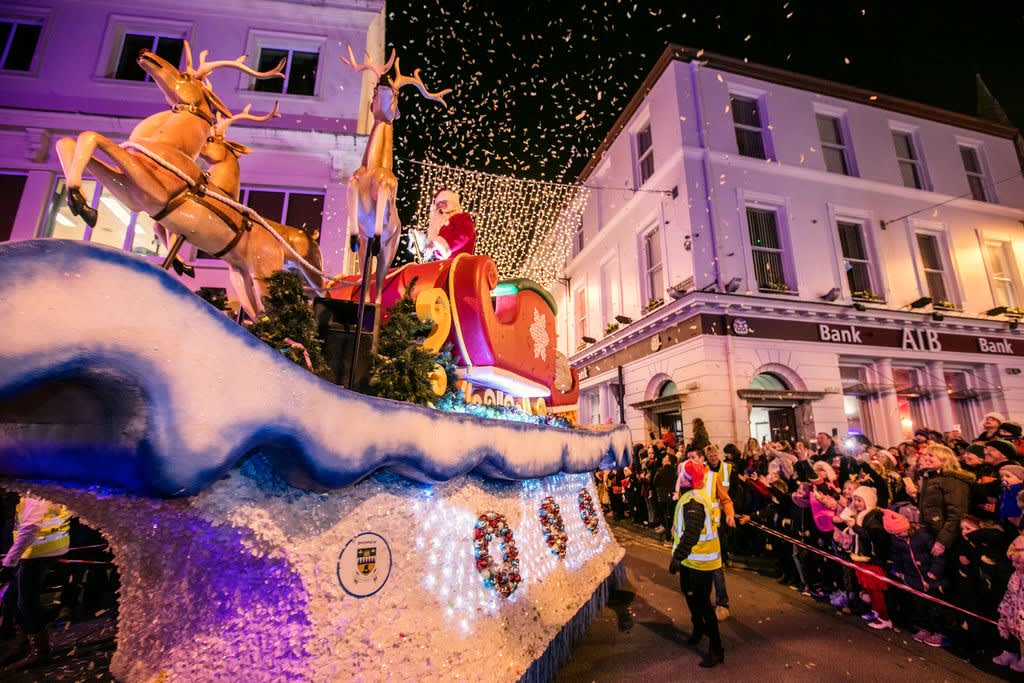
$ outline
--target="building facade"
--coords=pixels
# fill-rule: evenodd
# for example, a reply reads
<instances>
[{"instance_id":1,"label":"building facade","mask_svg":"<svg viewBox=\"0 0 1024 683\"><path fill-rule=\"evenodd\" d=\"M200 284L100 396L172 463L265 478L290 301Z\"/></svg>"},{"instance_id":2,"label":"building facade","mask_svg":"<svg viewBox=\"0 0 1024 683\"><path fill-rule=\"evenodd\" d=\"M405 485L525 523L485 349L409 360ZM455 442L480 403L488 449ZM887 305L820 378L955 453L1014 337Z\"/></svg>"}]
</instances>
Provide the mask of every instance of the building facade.
<instances>
[{"instance_id":1,"label":"building facade","mask_svg":"<svg viewBox=\"0 0 1024 683\"><path fill-rule=\"evenodd\" d=\"M893 445L921 426L973 435L985 411L1024 417L1024 336L1016 326L1024 300L1024 191L1020 136L1012 127L813 78L671 45L582 173L592 196L560 289L560 335L581 379L580 412L584 422L627 422L636 440L665 424L689 438L694 417L704 420L713 441L808 438L816 432L868 434L875 442Z\"/></svg>"},{"instance_id":2,"label":"building facade","mask_svg":"<svg viewBox=\"0 0 1024 683\"><path fill-rule=\"evenodd\" d=\"M340 272L345 264L346 179L359 166L371 118L368 105L374 83L368 74L358 74L340 61L350 44L358 56L366 49L380 61L384 50L383 0L328 0L314 3L285 0L224 0L213 5L195 0L156 0L142 5L127 2L79 0L40 0L0 8L0 241L46 237L82 239L126 250L160 264L166 251L154 234L151 218L130 211L94 181L86 181L82 191L99 211L98 225L91 229L67 210L62 172L53 145L60 138L92 129L120 142L141 119L167 108L164 97L134 61L141 49L150 49L174 64L185 65L184 43L187 39L198 63L200 50L210 50L209 59L232 59L245 53L248 65L267 70L285 59L285 79L257 81L235 70L222 69L210 76L216 92L233 113L251 103L253 114L268 112L279 101L281 117L263 124L240 121L232 125L227 137L251 147L252 153L241 159L242 201L268 218L304 229L319 239L327 272ZM195 280L184 279L189 288L228 288L226 264L186 246L180 254L196 268Z\"/></svg>"}]
</instances>

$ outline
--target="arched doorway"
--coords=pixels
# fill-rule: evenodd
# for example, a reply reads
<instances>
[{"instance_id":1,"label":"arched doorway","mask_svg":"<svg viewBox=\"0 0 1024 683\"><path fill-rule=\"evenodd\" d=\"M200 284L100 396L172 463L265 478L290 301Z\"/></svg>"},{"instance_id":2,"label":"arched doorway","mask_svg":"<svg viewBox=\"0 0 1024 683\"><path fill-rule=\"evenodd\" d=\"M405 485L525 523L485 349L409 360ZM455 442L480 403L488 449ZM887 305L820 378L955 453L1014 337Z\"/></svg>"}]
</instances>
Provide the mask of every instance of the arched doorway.
<instances>
[{"instance_id":1,"label":"arched doorway","mask_svg":"<svg viewBox=\"0 0 1024 683\"><path fill-rule=\"evenodd\" d=\"M659 438L662 426L667 428L669 432L675 435L677 445L683 441L683 428L681 412L682 395L674 381L668 375L661 374L651 379L645 392L646 400L630 405L644 414L645 432L645 437Z\"/></svg>"},{"instance_id":2,"label":"arched doorway","mask_svg":"<svg viewBox=\"0 0 1024 683\"><path fill-rule=\"evenodd\" d=\"M748 393L750 404L750 434L760 442L771 441L794 441L798 438L796 409L798 402L787 396L793 389L779 373L769 372L762 372L753 376L748 387Z\"/></svg>"}]
</instances>

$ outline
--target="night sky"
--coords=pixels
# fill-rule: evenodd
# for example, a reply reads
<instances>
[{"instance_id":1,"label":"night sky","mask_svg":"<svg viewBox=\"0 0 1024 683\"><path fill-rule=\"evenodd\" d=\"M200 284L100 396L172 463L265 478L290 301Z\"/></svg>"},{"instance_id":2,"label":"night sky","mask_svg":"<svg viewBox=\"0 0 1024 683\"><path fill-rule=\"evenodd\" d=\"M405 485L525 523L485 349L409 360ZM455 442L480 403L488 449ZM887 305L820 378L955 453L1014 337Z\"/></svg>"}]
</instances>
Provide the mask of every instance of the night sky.
<instances>
[{"instance_id":1,"label":"night sky","mask_svg":"<svg viewBox=\"0 0 1024 683\"><path fill-rule=\"evenodd\" d=\"M388 1L387 39L400 55L404 73L418 67L431 90L452 86L448 109L420 99L411 87L402 94L402 117L396 123L395 155L524 178L573 182L669 42L808 74L962 112L976 114L975 73L980 73L1017 127L1024 125L1024 2L927 3L914 0L859 2L820 0L646 3L614 0L580 2L394 0ZM416 167L399 163L406 214L415 194Z\"/></svg>"}]
</instances>

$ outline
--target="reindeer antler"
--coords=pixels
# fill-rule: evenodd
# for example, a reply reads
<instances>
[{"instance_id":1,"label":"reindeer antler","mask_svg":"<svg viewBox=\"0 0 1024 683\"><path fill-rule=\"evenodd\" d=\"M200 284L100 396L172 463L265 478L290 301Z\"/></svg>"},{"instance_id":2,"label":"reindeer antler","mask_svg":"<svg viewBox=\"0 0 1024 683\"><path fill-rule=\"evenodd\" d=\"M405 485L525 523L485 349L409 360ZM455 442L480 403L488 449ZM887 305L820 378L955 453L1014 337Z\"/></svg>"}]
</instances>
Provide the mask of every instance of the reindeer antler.
<instances>
[{"instance_id":1,"label":"reindeer antler","mask_svg":"<svg viewBox=\"0 0 1024 683\"><path fill-rule=\"evenodd\" d=\"M382 65L374 65L370 56L369 51L365 52L366 61L361 64L356 61L351 47L349 44L348 49L349 58L340 57L341 61L352 68L357 72L366 70L374 72L378 79L392 68L392 64L396 62L396 54L393 48L389 59Z\"/></svg>"},{"instance_id":2,"label":"reindeer antler","mask_svg":"<svg viewBox=\"0 0 1024 683\"><path fill-rule=\"evenodd\" d=\"M268 113L261 115L254 115L250 113L252 104L246 104L241 112L225 118L218 113L217 120L214 131L215 135L220 137L224 137L229 126L236 121L245 120L260 122L266 122L273 118L280 117L279 108L279 102L275 101L273 109Z\"/></svg>"},{"instance_id":3,"label":"reindeer antler","mask_svg":"<svg viewBox=\"0 0 1024 683\"><path fill-rule=\"evenodd\" d=\"M283 70L287 60L282 59L274 68L263 72L258 71L244 64L247 55L243 55L233 60L218 60L207 62L208 50L202 50L200 54L200 60L199 67L193 70L191 62L191 54L187 51L187 68L189 73L194 79L203 80L207 78L211 72L219 68L233 68L256 78L284 77Z\"/></svg>"},{"instance_id":4,"label":"reindeer antler","mask_svg":"<svg viewBox=\"0 0 1024 683\"><path fill-rule=\"evenodd\" d=\"M400 69L399 59L396 58L394 63L395 71L395 78L389 80L393 91L397 93L400 88L406 85L412 85L416 87L424 98L439 102L447 108L447 104L444 100L444 96L453 91L450 87L434 93L429 92L420 77L420 68L415 69L412 76L405 76L401 74Z\"/></svg>"}]
</instances>

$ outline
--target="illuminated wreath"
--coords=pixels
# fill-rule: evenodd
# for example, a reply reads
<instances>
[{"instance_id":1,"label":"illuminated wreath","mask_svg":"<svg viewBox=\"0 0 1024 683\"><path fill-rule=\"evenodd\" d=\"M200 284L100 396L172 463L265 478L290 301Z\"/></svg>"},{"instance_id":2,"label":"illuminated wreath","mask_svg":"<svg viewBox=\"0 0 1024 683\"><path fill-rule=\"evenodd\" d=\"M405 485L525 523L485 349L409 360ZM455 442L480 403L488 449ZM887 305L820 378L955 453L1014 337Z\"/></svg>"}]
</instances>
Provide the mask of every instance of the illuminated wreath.
<instances>
[{"instance_id":1,"label":"illuminated wreath","mask_svg":"<svg viewBox=\"0 0 1024 683\"><path fill-rule=\"evenodd\" d=\"M487 587L495 589L504 597L511 595L517 588L521 581L519 570L518 552L514 539L512 529L503 515L493 512L486 512L478 517L474 529L474 551L477 569ZM501 562L494 561L490 553L490 544L492 540L499 540L502 554Z\"/></svg>"},{"instance_id":2,"label":"illuminated wreath","mask_svg":"<svg viewBox=\"0 0 1024 683\"><path fill-rule=\"evenodd\" d=\"M543 500L538 510L539 519L546 543L552 554L560 558L564 558L566 554L567 536L559 506L553 497L549 496Z\"/></svg>"},{"instance_id":3,"label":"illuminated wreath","mask_svg":"<svg viewBox=\"0 0 1024 683\"><path fill-rule=\"evenodd\" d=\"M592 497L586 489L582 489L578 496L578 502L580 515L581 519L586 527L592 534L596 534L598 530L598 518L593 501Z\"/></svg>"}]
</instances>

